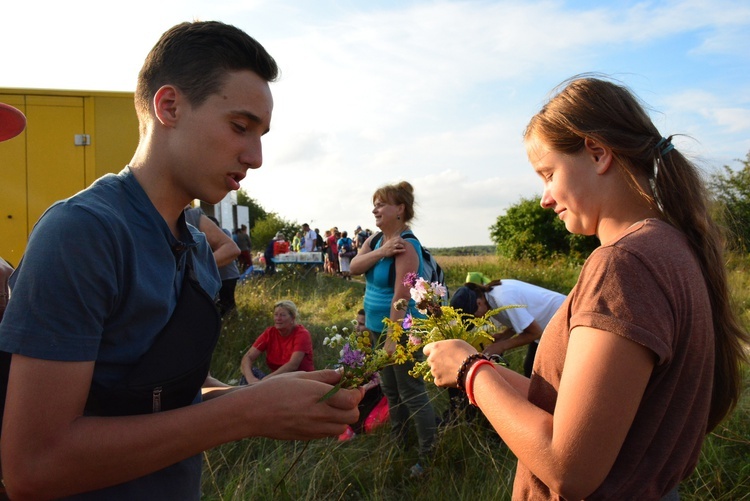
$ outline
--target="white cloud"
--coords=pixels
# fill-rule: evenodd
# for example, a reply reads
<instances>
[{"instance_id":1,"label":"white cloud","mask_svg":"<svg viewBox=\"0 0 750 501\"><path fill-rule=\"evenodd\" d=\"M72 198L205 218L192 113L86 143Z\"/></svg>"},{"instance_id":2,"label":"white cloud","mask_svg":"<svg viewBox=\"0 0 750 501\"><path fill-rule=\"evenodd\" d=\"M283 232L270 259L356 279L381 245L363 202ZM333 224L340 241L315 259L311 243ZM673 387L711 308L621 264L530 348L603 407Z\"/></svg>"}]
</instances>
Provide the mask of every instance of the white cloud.
<instances>
[{"instance_id":1,"label":"white cloud","mask_svg":"<svg viewBox=\"0 0 750 501\"><path fill-rule=\"evenodd\" d=\"M743 0L695 0L609 4L600 8L571 1L417 1L385 7L373 2L320 0L316 2L286 0L209 2L200 0L156 2L135 0L116 8L88 0L71 7L32 0L12 3L4 11L8 19L35 19L33 32L26 23L6 23L0 34L2 46L18 48L0 53L0 67L20 69L0 74L1 86L133 90L141 61L159 35L172 24L190 19L218 19L239 26L263 43L282 66L282 79L271 87L276 101L271 133L264 139L264 167L249 174L243 185L268 211L324 229L336 225L343 229L372 225L370 196L379 185L404 179L414 183L419 207L414 229L429 247L490 243L488 227L507 206L542 189L527 164L521 141L522 128L558 82L581 71L609 71L623 77L640 96L663 113L654 116L664 133L683 132L697 138L679 145L718 164L730 163L750 150L749 58L750 6Z\"/></svg>"}]
</instances>

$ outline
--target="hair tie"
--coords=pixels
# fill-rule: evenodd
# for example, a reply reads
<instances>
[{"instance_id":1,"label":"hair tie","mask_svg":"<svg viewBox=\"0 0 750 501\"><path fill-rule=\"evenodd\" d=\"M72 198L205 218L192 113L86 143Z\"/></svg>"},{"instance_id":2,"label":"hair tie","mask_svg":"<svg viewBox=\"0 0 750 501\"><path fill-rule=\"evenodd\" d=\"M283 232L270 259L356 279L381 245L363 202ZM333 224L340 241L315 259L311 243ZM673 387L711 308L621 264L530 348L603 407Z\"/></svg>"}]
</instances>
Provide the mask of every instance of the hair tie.
<instances>
[{"instance_id":1,"label":"hair tie","mask_svg":"<svg viewBox=\"0 0 750 501\"><path fill-rule=\"evenodd\" d=\"M656 145L655 149L659 150L659 152L662 157L664 156L674 149L674 146L671 141L671 138L669 139L662 137Z\"/></svg>"}]
</instances>

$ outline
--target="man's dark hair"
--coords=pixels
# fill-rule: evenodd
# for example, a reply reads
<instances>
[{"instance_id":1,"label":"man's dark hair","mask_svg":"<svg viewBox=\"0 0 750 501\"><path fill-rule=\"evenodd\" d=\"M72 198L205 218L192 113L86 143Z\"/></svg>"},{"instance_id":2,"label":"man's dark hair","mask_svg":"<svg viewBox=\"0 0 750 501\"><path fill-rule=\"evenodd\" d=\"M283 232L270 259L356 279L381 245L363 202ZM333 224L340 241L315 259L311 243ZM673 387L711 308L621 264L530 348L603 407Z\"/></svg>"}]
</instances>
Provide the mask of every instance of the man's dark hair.
<instances>
[{"instance_id":1,"label":"man's dark hair","mask_svg":"<svg viewBox=\"0 0 750 501\"><path fill-rule=\"evenodd\" d=\"M149 53L139 74L135 95L135 107L142 124L148 115L150 102L159 88L168 84L173 85L187 96L192 106L196 107L202 104L208 97L221 89L228 72L246 70L252 71L268 82L276 80L279 72L277 64L260 43L236 27L215 21L180 23L166 31Z\"/></svg>"},{"instance_id":2,"label":"man's dark hair","mask_svg":"<svg viewBox=\"0 0 750 501\"><path fill-rule=\"evenodd\" d=\"M363 315L363 316L365 315L365 311L364 309L360 309L358 312L358 315Z\"/></svg>"}]
</instances>

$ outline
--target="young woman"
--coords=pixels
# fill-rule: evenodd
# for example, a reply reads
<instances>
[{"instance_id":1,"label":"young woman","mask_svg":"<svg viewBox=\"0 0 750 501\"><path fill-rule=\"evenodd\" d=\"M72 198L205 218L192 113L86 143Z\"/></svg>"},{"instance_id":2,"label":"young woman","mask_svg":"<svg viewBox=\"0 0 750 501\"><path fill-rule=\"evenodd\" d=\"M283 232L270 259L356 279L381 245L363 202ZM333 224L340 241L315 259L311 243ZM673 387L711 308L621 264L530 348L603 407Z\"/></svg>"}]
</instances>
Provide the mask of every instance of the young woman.
<instances>
[{"instance_id":1,"label":"young woman","mask_svg":"<svg viewBox=\"0 0 750 501\"><path fill-rule=\"evenodd\" d=\"M424 348L439 386L465 385L469 399L477 404L519 459L514 488L513 499L658 499L678 496L676 486L694 470L705 434L716 426L734 406L739 396L742 343L748 339L731 309L720 235L708 213L703 184L695 167L658 131L634 96L624 87L594 77L573 80L532 118L524 134L529 160L545 185L541 205L555 211L571 233L597 236L602 244L586 261L576 286L548 325L539 346L531 379L474 358L475 350L461 341L438 342Z\"/></svg>"},{"instance_id":2,"label":"young woman","mask_svg":"<svg viewBox=\"0 0 750 501\"><path fill-rule=\"evenodd\" d=\"M402 319L406 312L396 310L393 304L400 299L410 300L409 288L403 284L403 277L410 272L418 273L422 271L421 246L416 238L401 238L409 229L409 222L414 218L414 199L413 188L407 181L394 185L387 185L378 189L373 196L375 223L382 233L374 245L375 235L368 238L350 264L350 272L354 275L365 274L366 282L364 305L367 329L376 334L384 331L383 318L389 318L395 321ZM401 440L410 416L414 419L418 436L420 463L413 466L411 472L413 476L420 476L423 472L424 462L428 461L435 439L436 432L434 411L427 395L423 380L411 377L408 373L414 362L389 366L380 371L381 387L388 400L392 429L397 440ZM390 339L385 342L385 349L392 353L395 349L395 343ZM411 300L408 312L413 315L420 315Z\"/></svg>"}]
</instances>

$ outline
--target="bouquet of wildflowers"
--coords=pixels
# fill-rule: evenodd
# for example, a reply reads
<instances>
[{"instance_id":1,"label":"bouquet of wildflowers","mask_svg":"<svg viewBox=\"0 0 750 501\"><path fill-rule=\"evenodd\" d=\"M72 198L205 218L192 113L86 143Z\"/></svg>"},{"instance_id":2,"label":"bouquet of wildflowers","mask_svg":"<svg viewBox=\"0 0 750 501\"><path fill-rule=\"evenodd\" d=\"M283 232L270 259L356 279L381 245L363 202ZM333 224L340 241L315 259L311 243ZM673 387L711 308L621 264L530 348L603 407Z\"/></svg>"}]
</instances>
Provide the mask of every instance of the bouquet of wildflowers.
<instances>
[{"instance_id":1,"label":"bouquet of wildflowers","mask_svg":"<svg viewBox=\"0 0 750 501\"><path fill-rule=\"evenodd\" d=\"M417 318L407 314L402 321L395 322L388 319L384 320L393 339L405 339L405 345L399 345L403 353L395 362L400 363L414 359L414 354L429 343L449 339L461 339L478 349L482 343L490 343L494 341L493 333L500 331L491 320L492 316L503 310L519 306L510 305L491 310L480 318L441 304L446 293L445 287L436 282L430 283L414 273L408 273L404 278L404 285L410 287L411 298L415 301L417 310L425 316ZM415 377L423 377L427 382L433 379L427 361L416 362L411 375ZM393 305L397 310L406 311L408 307L408 300L401 299Z\"/></svg>"},{"instance_id":2,"label":"bouquet of wildflowers","mask_svg":"<svg viewBox=\"0 0 750 501\"><path fill-rule=\"evenodd\" d=\"M341 380L334 390L341 388L351 389L364 385L372 380L380 369L395 362L395 355L390 355L383 349L373 349L370 333L366 331L359 333L355 330L351 330L347 327L342 328L343 336L335 325L325 330L329 334L323 341L323 345L335 348L341 347L340 356L338 362L339 368L342 372Z\"/></svg>"}]
</instances>

